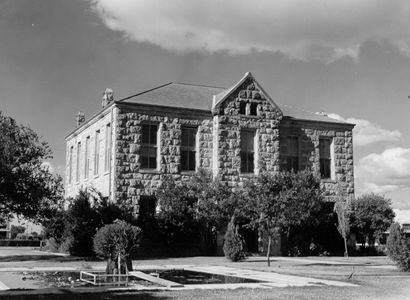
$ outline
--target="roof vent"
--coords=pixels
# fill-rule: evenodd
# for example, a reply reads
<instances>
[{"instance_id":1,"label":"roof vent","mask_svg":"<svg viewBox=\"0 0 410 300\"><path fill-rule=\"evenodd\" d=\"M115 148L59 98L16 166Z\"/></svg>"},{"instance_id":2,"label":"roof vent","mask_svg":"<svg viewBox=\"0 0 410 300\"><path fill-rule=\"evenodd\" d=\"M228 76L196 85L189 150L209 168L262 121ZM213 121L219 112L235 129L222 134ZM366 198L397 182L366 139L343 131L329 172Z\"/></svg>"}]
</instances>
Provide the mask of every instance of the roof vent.
<instances>
[{"instance_id":1,"label":"roof vent","mask_svg":"<svg viewBox=\"0 0 410 300\"><path fill-rule=\"evenodd\" d=\"M315 113L319 115L326 116L327 118L328 114L328 113L322 110L322 111Z\"/></svg>"},{"instance_id":2,"label":"roof vent","mask_svg":"<svg viewBox=\"0 0 410 300\"><path fill-rule=\"evenodd\" d=\"M108 88L106 88L103 94L102 101L102 107L106 107L107 106L114 101L114 93L112 89Z\"/></svg>"},{"instance_id":3,"label":"roof vent","mask_svg":"<svg viewBox=\"0 0 410 300\"><path fill-rule=\"evenodd\" d=\"M82 112L78 112L77 117L76 115L76 119L77 127L79 127L83 124L85 123L85 114Z\"/></svg>"}]
</instances>

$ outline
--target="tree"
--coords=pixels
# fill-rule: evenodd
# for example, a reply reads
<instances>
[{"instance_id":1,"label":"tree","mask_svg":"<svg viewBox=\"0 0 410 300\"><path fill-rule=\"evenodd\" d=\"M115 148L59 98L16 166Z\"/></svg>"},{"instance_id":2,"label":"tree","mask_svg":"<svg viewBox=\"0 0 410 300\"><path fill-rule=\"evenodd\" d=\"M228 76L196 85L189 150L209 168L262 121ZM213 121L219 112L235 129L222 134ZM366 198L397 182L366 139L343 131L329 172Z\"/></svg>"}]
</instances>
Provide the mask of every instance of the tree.
<instances>
[{"instance_id":1,"label":"tree","mask_svg":"<svg viewBox=\"0 0 410 300\"><path fill-rule=\"evenodd\" d=\"M235 224L235 219L234 215L229 223L225 236L223 250L226 257L235 262L244 260L246 258L245 247L245 242L243 238L238 231L238 225Z\"/></svg>"},{"instance_id":2,"label":"tree","mask_svg":"<svg viewBox=\"0 0 410 300\"><path fill-rule=\"evenodd\" d=\"M344 195L343 190L340 185L338 188L338 193L336 201L334 205L334 211L337 215L338 221L337 228L344 241L345 250L344 255L347 259L348 257L347 239L350 233L350 222L351 204L350 199Z\"/></svg>"},{"instance_id":3,"label":"tree","mask_svg":"<svg viewBox=\"0 0 410 300\"><path fill-rule=\"evenodd\" d=\"M371 193L369 194L365 194L358 198L352 203L351 224L351 230L358 234L362 235L365 239L364 242L368 242L369 245L373 245L376 240L381 237L383 233L387 230L392 223L395 215L391 206L391 200L381 195Z\"/></svg>"},{"instance_id":4,"label":"tree","mask_svg":"<svg viewBox=\"0 0 410 300\"><path fill-rule=\"evenodd\" d=\"M141 229L126 222L121 220L118 220L112 224L106 225L98 230L93 239L93 248L96 254L108 259L107 264L107 274L112 274L116 264L119 271L121 271L121 266L125 264L126 267L123 274L128 272L126 271L132 271L132 262L130 256L131 252L138 247L141 233Z\"/></svg>"},{"instance_id":5,"label":"tree","mask_svg":"<svg viewBox=\"0 0 410 300\"><path fill-rule=\"evenodd\" d=\"M258 176L255 181L250 181L245 184L244 190L241 201L241 209L245 216L251 220L250 226L266 232L268 236L267 262L270 267L270 256L272 239L278 236L278 232L284 233L288 239L291 228L302 224L310 218L312 214L320 209L322 201L320 189L320 180L308 170L296 173L290 172L283 172L276 174L265 173Z\"/></svg>"},{"instance_id":6,"label":"tree","mask_svg":"<svg viewBox=\"0 0 410 300\"><path fill-rule=\"evenodd\" d=\"M389 233L386 244L388 256L394 261L398 260L402 251L403 245L402 240L404 236L399 223L395 222L389 228Z\"/></svg>"},{"instance_id":7,"label":"tree","mask_svg":"<svg viewBox=\"0 0 410 300\"><path fill-rule=\"evenodd\" d=\"M68 245L68 250L71 255L80 256L93 256L93 242L92 240L98 228L102 226L100 217L96 211L92 206L89 199L90 195L84 191L80 191L78 196L72 201L66 213L65 224L65 234L64 232L65 241Z\"/></svg>"},{"instance_id":8,"label":"tree","mask_svg":"<svg viewBox=\"0 0 410 300\"><path fill-rule=\"evenodd\" d=\"M398 266L400 270L405 271L410 271L410 242L406 237L400 226L400 224L396 222L391 225L389 229L389 235L387 241L387 251L388 255Z\"/></svg>"},{"instance_id":9,"label":"tree","mask_svg":"<svg viewBox=\"0 0 410 300\"><path fill-rule=\"evenodd\" d=\"M11 225L10 232L10 237L11 239L15 239L19 233L24 233L26 230L27 229L23 226L19 226Z\"/></svg>"},{"instance_id":10,"label":"tree","mask_svg":"<svg viewBox=\"0 0 410 300\"><path fill-rule=\"evenodd\" d=\"M232 190L220 182L217 177L215 180L210 173L201 168L196 174L191 177L189 181L180 181L176 182L172 176L166 176L157 190L156 195L159 202L160 211L157 216L161 229L167 231L166 237L175 241L187 242L187 240L191 242L201 241L207 253L213 253L215 249L216 239L216 231L225 227L234 213L239 207L234 203L237 203L235 195Z\"/></svg>"},{"instance_id":11,"label":"tree","mask_svg":"<svg viewBox=\"0 0 410 300\"><path fill-rule=\"evenodd\" d=\"M21 215L29 219L40 221L51 217L52 208L62 199L62 177L51 174L48 168L43 164L45 160L52 157L50 147L31 129L25 126L16 124L14 119L4 116L0 111L0 214L4 216L14 214Z\"/></svg>"}]
</instances>

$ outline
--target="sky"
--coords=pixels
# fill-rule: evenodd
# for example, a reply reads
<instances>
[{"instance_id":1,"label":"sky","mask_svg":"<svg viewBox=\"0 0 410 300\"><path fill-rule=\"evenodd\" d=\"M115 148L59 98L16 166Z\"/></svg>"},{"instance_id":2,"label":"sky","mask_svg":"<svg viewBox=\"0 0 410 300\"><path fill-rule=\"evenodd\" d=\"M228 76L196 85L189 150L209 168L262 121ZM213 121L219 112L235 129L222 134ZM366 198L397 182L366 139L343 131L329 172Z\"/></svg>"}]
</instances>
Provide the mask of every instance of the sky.
<instances>
[{"instance_id":1,"label":"sky","mask_svg":"<svg viewBox=\"0 0 410 300\"><path fill-rule=\"evenodd\" d=\"M354 123L354 155L356 196L371 192L381 193L392 200L393 206L403 219L410 214L410 98L410 2L401 0L275 0L260 0L252 2L239 0L209 0L205 1L169 0L0 0L0 111L31 127L50 144L55 157L47 162L54 172L64 174L65 154L65 136L75 128L75 116L79 110L89 117L100 110L102 92L108 87L113 89L115 98L119 99L171 81L230 87L249 70L277 103L316 112L325 111L332 117Z\"/></svg>"}]
</instances>

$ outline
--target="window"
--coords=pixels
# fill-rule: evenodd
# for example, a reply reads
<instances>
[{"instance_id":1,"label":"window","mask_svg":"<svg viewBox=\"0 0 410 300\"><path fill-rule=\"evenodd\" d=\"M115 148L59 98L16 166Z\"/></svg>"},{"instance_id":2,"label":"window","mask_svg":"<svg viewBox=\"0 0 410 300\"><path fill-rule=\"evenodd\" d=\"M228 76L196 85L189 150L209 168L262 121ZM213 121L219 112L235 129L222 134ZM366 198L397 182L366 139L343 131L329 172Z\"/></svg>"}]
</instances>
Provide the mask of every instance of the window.
<instances>
[{"instance_id":1,"label":"window","mask_svg":"<svg viewBox=\"0 0 410 300\"><path fill-rule=\"evenodd\" d=\"M250 106L250 110L249 114L253 116L257 116L257 105L259 104L255 103L251 103Z\"/></svg>"},{"instance_id":2,"label":"window","mask_svg":"<svg viewBox=\"0 0 410 300\"><path fill-rule=\"evenodd\" d=\"M85 157L84 174L84 178L86 178L86 180L89 176L89 172L90 164L89 160L91 159L89 158L90 152L90 136L88 136L86 137L85 150Z\"/></svg>"},{"instance_id":3,"label":"window","mask_svg":"<svg viewBox=\"0 0 410 300\"><path fill-rule=\"evenodd\" d=\"M182 127L182 132L181 155L181 171L195 171L196 167L196 142L197 128Z\"/></svg>"},{"instance_id":4,"label":"window","mask_svg":"<svg viewBox=\"0 0 410 300\"><path fill-rule=\"evenodd\" d=\"M69 177L68 179L70 185L72 182L72 175L73 159L73 146L71 146L69 150L69 172L68 176Z\"/></svg>"},{"instance_id":5,"label":"window","mask_svg":"<svg viewBox=\"0 0 410 300\"><path fill-rule=\"evenodd\" d=\"M106 130L105 147L105 156L104 171L106 171L106 172L110 170L111 154L111 125L109 122L106 126Z\"/></svg>"},{"instance_id":6,"label":"window","mask_svg":"<svg viewBox=\"0 0 410 300\"><path fill-rule=\"evenodd\" d=\"M254 132L249 130L242 130L241 133L241 150L240 154L241 158L241 172L244 173L254 173Z\"/></svg>"},{"instance_id":7,"label":"window","mask_svg":"<svg viewBox=\"0 0 410 300\"><path fill-rule=\"evenodd\" d=\"M331 178L331 140L329 139L322 139L322 137L319 141L319 147L320 167L320 173L322 179Z\"/></svg>"},{"instance_id":8,"label":"window","mask_svg":"<svg viewBox=\"0 0 410 300\"><path fill-rule=\"evenodd\" d=\"M241 100L239 110L239 114L245 115L246 113L246 102L242 101Z\"/></svg>"},{"instance_id":9,"label":"window","mask_svg":"<svg viewBox=\"0 0 410 300\"><path fill-rule=\"evenodd\" d=\"M152 169L157 169L157 134L158 126L154 124L143 124L142 127L142 132L141 155L141 168Z\"/></svg>"},{"instance_id":10,"label":"window","mask_svg":"<svg viewBox=\"0 0 410 300\"><path fill-rule=\"evenodd\" d=\"M100 132L101 131L97 130L95 136L95 149L94 166L94 175L98 175L99 173L99 168L100 150Z\"/></svg>"},{"instance_id":11,"label":"window","mask_svg":"<svg viewBox=\"0 0 410 300\"><path fill-rule=\"evenodd\" d=\"M299 138L294 136L286 137L286 141L287 151L285 155L286 157L286 170L288 171L292 171L297 172L299 169Z\"/></svg>"},{"instance_id":12,"label":"window","mask_svg":"<svg viewBox=\"0 0 410 300\"><path fill-rule=\"evenodd\" d=\"M155 215L156 207L156 198L152 196L140 196L139 205L139 218L144 218L142 219L151 218Z\"/></svg>"},{"instance_id":13,"label":"window","mask_svg":"<svg viewBox=\"0 0 410 300\"><path fill-rule=\"evenodd\" d=\"M76 165L76 182L79 182L80 178L80 162L81 146L81 142L78 142L77 147Z\"/></svg>"}]
</instances>

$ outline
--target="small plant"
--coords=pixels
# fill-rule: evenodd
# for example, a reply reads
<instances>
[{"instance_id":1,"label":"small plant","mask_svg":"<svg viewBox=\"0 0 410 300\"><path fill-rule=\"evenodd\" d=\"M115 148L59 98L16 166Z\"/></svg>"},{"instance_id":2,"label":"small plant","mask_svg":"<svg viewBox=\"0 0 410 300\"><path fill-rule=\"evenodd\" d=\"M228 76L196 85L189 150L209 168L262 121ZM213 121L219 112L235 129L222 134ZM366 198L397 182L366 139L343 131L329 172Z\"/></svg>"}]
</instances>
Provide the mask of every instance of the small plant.
<instances>
[{"instance_id":1,"label":"small plant","mask_svg":"<svg viewBox=\"0 0 410 300\"><path fill-rule=\"evenodd\" d=\"M399 223L395 223L390 226L389 231L390 233L387 240L387 251L388 255L398 266L402 271L410 271L410 243L405 236L401 228Z\"/></svg>"},{"instance_id":2,"label":"small plant","mask_svg":"<svg viewBox=\"0 0 410 300\"><path fill-rule=\"evenodd\" d=\"M238 225L235 225L235 219L233 216L228 225L227 231L225 235L225 239L223 249L225 256L231 260L235 262L244 260L246 257L245 247L245 243L243 237L239 234L238 229Z\"/></svg>"},{"instance_id":3,"label":"small plant","mask_svg":"<svg viewBox=\"0 0 410 300\"><path fill-rule=\"evenodd\" d=\"M125 262L125 272L132 270L132 262L130 258L130 255L133 250L138 247L141 234L141 229L124 221L116 221L115 223L105 226L98 230L94 237L93 244L95 253L99 256L108 259L107 266L107 274L112 274L115 268L121 271L124 267L123 263ZM115 266L117 262L119 266Z\"/></svg>"}]
</instances>

